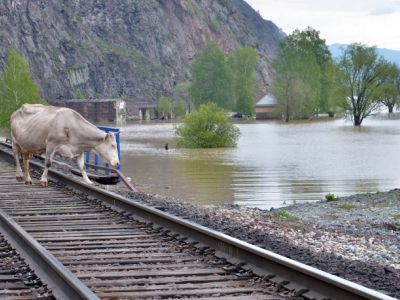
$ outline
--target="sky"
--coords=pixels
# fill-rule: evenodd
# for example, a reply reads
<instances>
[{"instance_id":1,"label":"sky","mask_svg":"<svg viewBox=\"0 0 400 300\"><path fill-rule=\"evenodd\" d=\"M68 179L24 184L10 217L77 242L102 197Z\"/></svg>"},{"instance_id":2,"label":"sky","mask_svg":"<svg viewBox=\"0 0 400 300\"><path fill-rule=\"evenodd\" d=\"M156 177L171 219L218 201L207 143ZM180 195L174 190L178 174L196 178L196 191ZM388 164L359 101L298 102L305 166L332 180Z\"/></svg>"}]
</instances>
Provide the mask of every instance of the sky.
<instances>
[{"instance_id":1,"label":"sky","mask_svg":"<svg viewBox=\"0 0 400 300\"><path fill-rule=\"evenodd\" d=\"M376 46L380 48L384 48L400 50L400 0L244 0L249 4L257 11L259 11L263 18L272 21L287 34L290 34L293 30L297 29L304 30L308 25L321 32L319 36L325 39L328 45L335 43L342 43L347 44L355 42L360 42L370 46Z\"/></svg>"}]
</instances>

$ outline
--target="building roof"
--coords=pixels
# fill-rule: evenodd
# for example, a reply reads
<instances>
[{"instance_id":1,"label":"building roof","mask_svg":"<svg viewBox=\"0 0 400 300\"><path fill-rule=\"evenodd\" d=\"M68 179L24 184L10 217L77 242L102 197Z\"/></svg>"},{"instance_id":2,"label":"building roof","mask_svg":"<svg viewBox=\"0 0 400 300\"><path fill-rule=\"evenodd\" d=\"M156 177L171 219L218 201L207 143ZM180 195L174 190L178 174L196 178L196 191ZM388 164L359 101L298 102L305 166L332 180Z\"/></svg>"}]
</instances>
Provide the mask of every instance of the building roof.
<instances>
[{"instance_id":1,"label":"building roof","mask_svg":"<svg viewBox=\"0 0 400 300\"><path fill-rule=\"evenodd\" d=\"M256 103L256 106L275 106L277 104L276 100L272 94L267 94Z\"/></svg>"}]
</instances>

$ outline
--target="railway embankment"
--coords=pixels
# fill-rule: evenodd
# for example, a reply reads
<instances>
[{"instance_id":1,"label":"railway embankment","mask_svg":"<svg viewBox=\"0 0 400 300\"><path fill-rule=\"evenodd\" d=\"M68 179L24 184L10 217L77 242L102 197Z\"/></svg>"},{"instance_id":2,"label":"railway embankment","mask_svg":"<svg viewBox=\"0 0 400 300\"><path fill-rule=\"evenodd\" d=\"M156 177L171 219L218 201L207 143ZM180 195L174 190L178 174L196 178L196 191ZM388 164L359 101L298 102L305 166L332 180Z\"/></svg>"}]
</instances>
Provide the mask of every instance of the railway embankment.
<instances>
[{"instance_id":1,"label":"railway embankment","mask_svg":"<svg viewBox=\"0 0 400 300\"><path fill-rule=\"evenodd\" d=\"M253 244L299 261L309 265L395 297L400 299L400 190L394 190L389 192L370 194L361 194L342 198L337 201L298 204L274 210L264 210L240 207L235 205L211 206L201 206L170 198L163 197L159 195L149 195L141 193L123 192L124 195L160 209L196 222L200 224L220 231Z\"/></svg>"}]
</instances>

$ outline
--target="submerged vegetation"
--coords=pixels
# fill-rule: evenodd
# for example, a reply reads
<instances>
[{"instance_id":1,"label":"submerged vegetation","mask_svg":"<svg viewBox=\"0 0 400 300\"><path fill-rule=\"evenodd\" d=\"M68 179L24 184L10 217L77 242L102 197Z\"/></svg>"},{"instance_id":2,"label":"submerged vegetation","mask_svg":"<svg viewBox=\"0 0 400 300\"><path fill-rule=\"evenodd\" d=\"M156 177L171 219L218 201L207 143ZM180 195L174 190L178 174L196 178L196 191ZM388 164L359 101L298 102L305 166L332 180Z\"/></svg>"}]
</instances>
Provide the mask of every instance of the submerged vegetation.
<instances>
[{"instance_id":1,"label":"submerged vegetation","mask_svg":"<svg viewBox=\"0 0 400 300\"><path fill-rule=\"evenodd\" d=\"M278 108L287 123L292 119L308 119L320 113L327 113L331 116L340 109L351 117L355 126L361 125L362 121L378 109L381 104L387 105L390 114L400 99L400 75L399 68L395 65L378 56L376 48L357 43L352 44L347 47L340 58L335 63L324 40L319 37L319 32L309 27L302 31L296 30L281 43L273 63L273 67L275 71L275 78L272 84L272 91L278 103Z\"/></svg>"},{"instance_id":2,"label":"submerged vegetation","mask_svg":"<svg viewBox=\"0 0 400 300\"><path fill-rule=\"evenodd\" d=\"M220 108L214 103L206 103L208 104L203 104L195 111L185 117L181 125L177 127L175 132L178 139L178 145L187 148L207 148L232 147L236 145L236 142L239 135L239 130L231 121L229 117L225 114L224 110Z\"/></svg>"}]
</instances>

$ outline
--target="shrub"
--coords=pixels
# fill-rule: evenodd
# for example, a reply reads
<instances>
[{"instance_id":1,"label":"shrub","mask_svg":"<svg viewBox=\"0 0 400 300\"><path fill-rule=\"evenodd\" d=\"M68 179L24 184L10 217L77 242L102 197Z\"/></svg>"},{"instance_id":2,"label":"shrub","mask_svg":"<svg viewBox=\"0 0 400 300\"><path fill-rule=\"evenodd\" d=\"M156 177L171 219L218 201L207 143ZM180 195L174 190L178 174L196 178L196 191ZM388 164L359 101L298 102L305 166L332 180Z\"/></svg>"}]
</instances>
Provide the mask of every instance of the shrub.
<instances>
[{"instance_id":1,"label":"shrub","mask_svg":"<svg viewBox=\"0 0 400 300\"><path fill-rule=\"evenodd\" d=\"M213 103L208 103L202 105L195 111L184 117L182 125L176 128L175 134L178 136L178 145L187 148L207 148L232 147L236 145L236 142L239 135L239 129L233 124L228 116L226 116L223 110Z\"/></svg>"},{"instance_id":2,"label":"shrub","mask_svg":"<svg viewBox=\"0 0 400 300\"><path fill-rule=\"evenodd\" d=\"M325 195L325 198L327 202L338 201L339 201L339 197L338 196L331 193L329 193Z\"/></svg>"}]
</instances>

